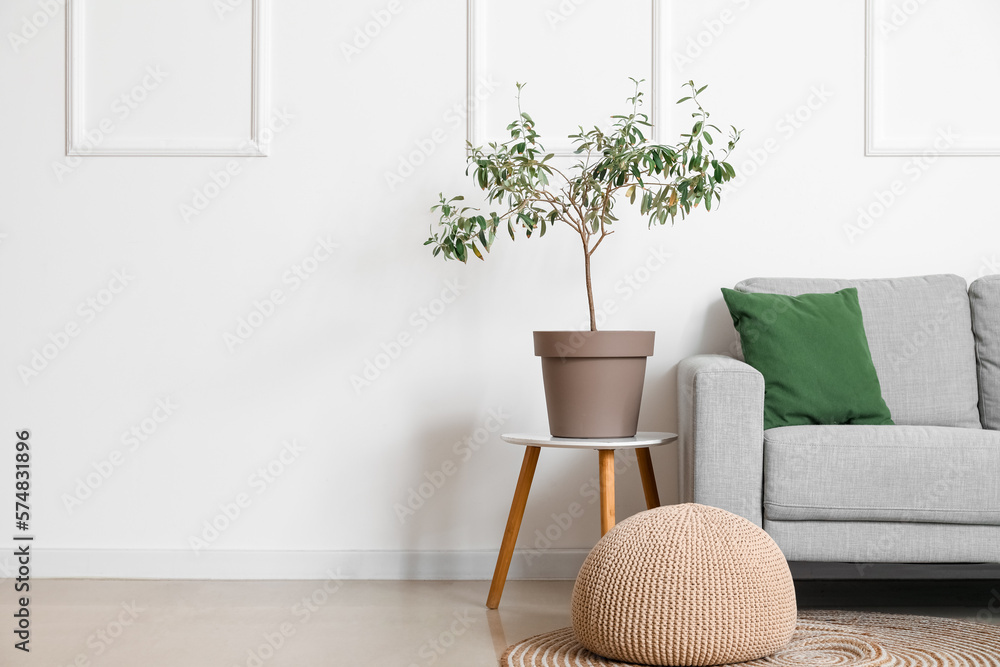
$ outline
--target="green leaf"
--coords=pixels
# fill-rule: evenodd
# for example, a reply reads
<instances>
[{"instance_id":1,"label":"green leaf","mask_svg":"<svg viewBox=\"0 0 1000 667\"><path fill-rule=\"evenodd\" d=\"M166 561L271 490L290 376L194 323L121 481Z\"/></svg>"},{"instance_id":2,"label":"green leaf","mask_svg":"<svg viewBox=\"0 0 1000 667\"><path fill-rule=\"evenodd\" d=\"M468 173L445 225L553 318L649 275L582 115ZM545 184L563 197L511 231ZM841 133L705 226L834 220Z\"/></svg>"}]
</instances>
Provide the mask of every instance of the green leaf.
<instances>
[{"instance_id":1,"label":"green leaf","mask_svg":"<svg viewBox=\"0 0 1000 667\"><path fill-rule=\"evenodd\" d=\"M663 168L663 163L660 157L657 152L653 151L650 155L656 168L657 172L662 172Z\"/></svg>"},{"instance_id":2,"label":"green leaf","mask_svg":"<svg viewBox=\"0 0 1000 667\"><path fill-rule=\"evenodd\" d=\"M641 185L642 181L642 176L637 164L633 163L630 167L630 170L633 176L638 180Z\"/></svg>"}]
</instances>

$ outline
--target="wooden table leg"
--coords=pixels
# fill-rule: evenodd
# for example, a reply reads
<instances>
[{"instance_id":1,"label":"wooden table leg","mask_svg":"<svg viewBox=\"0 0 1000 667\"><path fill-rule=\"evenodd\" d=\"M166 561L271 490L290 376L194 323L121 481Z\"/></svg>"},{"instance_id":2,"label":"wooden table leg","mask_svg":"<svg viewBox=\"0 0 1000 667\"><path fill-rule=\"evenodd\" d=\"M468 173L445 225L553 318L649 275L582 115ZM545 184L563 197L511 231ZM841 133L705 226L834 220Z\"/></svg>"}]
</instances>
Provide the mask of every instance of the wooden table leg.
<instances>
[{"instance_id":1,"label":"wooden table leg","mask_svg":"<svg viewBox=\"0 0 1000 667\"><path fill-rule=\"evenodd\" d=\"M601 531L602 537L615 526L615 475L614 450L599 450L599 467L601 510Z\"/></svg>"},{"instance_id":2,"label":"wooden table leg","mask_svg":"<svg viewBox=\"0 0 1000 667\"><path fill-rule=\"evenodd\" d=\"M492 609L498 608L509 569L536 466L540 451L540 447L529 445L526 449L512 503L487 601L487 608Z\"/></svg>"},{"instance_id":3,"label":"wooden table leg","mask_svg":"<svg viewBox=\"0 0 1000 667\"><path fill-rule=\"evenodd\" d=\"M659 507L660 503L649 448L637 448L636 453L640 475L646 501L647 509L653 509Z\"/></svg>"}]
</instances>

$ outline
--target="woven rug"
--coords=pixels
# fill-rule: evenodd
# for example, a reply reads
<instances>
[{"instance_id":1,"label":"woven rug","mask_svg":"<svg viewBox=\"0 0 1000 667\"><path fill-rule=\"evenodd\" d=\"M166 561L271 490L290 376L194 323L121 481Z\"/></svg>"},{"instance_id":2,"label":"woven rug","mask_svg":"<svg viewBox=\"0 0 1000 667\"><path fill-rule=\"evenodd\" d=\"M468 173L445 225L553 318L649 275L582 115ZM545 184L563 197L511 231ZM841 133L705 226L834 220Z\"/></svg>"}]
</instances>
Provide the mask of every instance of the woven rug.
<instances>
[{"instance_id":1,"label":"woven rug","mask_svg":"<svg viewBox=\"0 0 1000 667\"><path fill-rule=\"evenodd\" d=\"M851 612L804 611L799 614L796 630L790 643L771 657L738 664L750 667L1000 667L1000 626L939 618ZM501 667L632 667L624 663L610 661L587 651L576 640L571 627L530 638L508 648L500 661Z\"/></svg>"}]
</instances>

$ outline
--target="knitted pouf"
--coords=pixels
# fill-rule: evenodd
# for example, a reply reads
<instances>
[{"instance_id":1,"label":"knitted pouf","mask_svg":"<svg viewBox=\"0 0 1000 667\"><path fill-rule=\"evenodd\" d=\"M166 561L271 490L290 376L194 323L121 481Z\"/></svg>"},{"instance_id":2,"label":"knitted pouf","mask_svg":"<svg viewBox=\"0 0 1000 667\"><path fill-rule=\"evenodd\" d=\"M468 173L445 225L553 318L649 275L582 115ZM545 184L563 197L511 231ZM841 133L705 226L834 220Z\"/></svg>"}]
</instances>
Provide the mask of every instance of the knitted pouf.
<instances>
[{"instance_id":1,"label":"knitted pouf","mask_svg":"<svg viewBox=\"0 0 1000 667\"><path fill-rule=\"evenodd\" d=\"M723 510L696 504L680 504L642 512L623 521L604 536L587 557L576 580L572 601L573 630L581 645L596 654L618 661L651 665L714 665L745 662L769 655L788 643L796 626L796 601L792 578L785 557L771 538L750 521Z\"/></svg>"}]
</instances>

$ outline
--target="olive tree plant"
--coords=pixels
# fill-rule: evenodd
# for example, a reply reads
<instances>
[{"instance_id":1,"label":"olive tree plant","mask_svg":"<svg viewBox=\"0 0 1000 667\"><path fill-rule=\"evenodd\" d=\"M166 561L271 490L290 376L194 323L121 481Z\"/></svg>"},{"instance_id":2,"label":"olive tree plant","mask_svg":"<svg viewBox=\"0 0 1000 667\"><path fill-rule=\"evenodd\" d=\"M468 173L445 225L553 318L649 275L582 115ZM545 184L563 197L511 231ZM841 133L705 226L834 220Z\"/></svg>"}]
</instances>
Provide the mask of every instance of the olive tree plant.
<instances>
[{"instance_id":1,"label":"olive tree plant","mask_svg":"<svg viewBox=\"0 0 1000 667\"><path fill-rule=\"evenodd\" d=\"M610 130L580 128L578 134L569 136L580 159L564 171L553 164L554 155L546 151L531 116L521 110L521 93L525 84L517 84L518 118L507 127L511 138L503 143L490 143L486 148L469 146L467 173L486 194L487 203L502 210L485 213L464 204L464 196L444 197L431 210L440 213L440 221L424 245L433 245L433 255L466 262L472 254L482 260L491 249L502 224L513 240L518 227L528 236L544 236L549 229L561 222L573 230L581 242L591 329L597 331L590 258L613 231L617 219L615 206L622 196L653 224L673 223L679 213L682 219L701 203L708 212L721 198L720 186L735 177L735 170L726 160L740 138L740 131L731 126L725 149L716 157L713 148L721 132L697 98L706 89L689 82L684 86L691 90L677 102L693 104L694 127L675 146L650 143L646 135L651 125L648 115L639 111L643 102L642 81L633 79L636 91L628 100L632 110L626 115L615 115Z\"/></svg>"}]
</instances>

